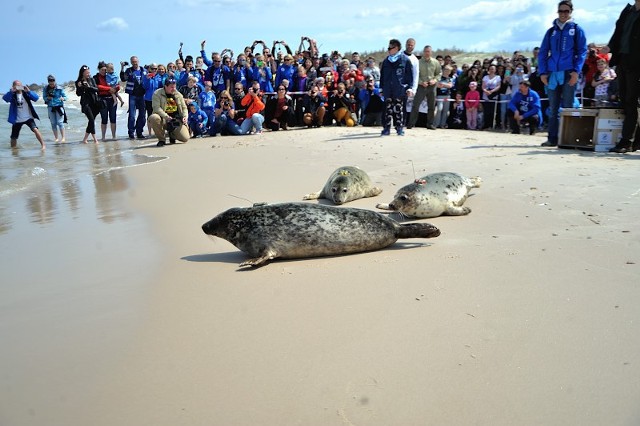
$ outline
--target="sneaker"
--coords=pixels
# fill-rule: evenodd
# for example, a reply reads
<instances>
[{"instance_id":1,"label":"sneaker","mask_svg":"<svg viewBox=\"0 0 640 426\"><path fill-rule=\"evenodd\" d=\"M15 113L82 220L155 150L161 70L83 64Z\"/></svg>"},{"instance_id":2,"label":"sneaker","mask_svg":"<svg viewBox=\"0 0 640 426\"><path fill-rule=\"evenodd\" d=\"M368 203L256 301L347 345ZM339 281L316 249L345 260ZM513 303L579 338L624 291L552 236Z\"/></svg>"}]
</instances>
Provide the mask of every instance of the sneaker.
<instances>
[{"instance_id":1,"label":"sneaker","mask_svg":"<svg viewBox=\"0 0 640 426\"><path fill-rule=\"evenodd\" d=\"M557 147L557 142L553 142L548 140L540 145L543 147Z\"/></svg>"},{"instance_id":2,"label":"sneaker","mask_svg":"<svg viewBox=\"0 0 640 426\"><path fill-rule=\"evenodd\" d=\"M176 143L176 139L172 138L170 138L170 144L174 144Z\"/></svg>"},{"instance_id":3,"label":"sneaker","mask_svg":"<svg viewBox=\"0 0 640 426\"><path fill-rule=\"evenodd\" d=\"M405 134L404 130L403 128L399 128L398 130L397 128L397 135L400 136L404 136Z\"/></svg>"},{"instance_id":4,"label":"sneaker","mask_svg":"<svg viewBox=\"0 0 640 426\"><path fill-rule=\"evenodd\" d=\"M436 130L436 127L433 125L429 125L428 124L427 129L432 130Z\"/></svg>"},{"instance_id":5,"label":"sneaker","mask_svg":"<svg viewBox=\"0 0 640 426\"><path fill-rule=\"evenodd\" d=\"M165 141L163 140L159 140L157 144L157 147L161 147L165 146Z\"/></svg>"},{"instance_id":6,"label":"sneaker","mask_svg":"<svg viewBox=\"0 0 640 426\"><path fill-rule=\"evenodd\" d=\"M630 152L634 151L632 147L631 146L631 142L627 140L623 139L621 139L614 147L609 150L609 152L622 153Z\"/></svg>"},{"instance_id":7,"label":"sneaker","mask_svg":"<svg viewBox=\"0 0 640 426\"><path fill-rule=\"evenodd\" d=\"M137 139L142 140L147 139L147 137L141 134L139 134L138 136L137 134Z\"/></svg>"},{"instance_id":8,"label":"sneaker","mask_svg":"<svg viewBox=\"0 0 640 426\"><path fill-rule=\"evenodd\" d=\"M381 133L381 136L389 136L390 134L390 130L388 129L383 129Z\"/></svg>"},{"instance_id":9,"label":"sneaker","mask_svg":"<svg viewBox=\"0 0 640 426\"><path fill-rule=\"evenodd\" d=\"M129 134L128 137L128 138L132 140L136 138L135 137L133 134Z\"/></svg>"}]
</instances>

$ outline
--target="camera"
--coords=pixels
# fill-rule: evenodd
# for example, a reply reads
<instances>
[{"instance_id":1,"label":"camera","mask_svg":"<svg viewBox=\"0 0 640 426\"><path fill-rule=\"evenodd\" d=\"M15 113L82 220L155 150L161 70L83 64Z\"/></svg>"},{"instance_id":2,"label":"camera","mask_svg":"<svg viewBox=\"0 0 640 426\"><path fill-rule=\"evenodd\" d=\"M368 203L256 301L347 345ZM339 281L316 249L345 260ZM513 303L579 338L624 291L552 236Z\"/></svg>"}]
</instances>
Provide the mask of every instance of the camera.
<instances>
[{"instance_id":1,"label":"camera","mask_svg":"<svg viewBox=\"0 0 640 426\"><path fill-rule=\"evenodd\" d=\"M221 104L225 107L229 107L230 105L231 104L227 101L225 101Z\"/></svg>"},{"instance_id":2,"label":"camera","mask_svg":"<svg viewBox=\"0 0 640 426\"><path fill-rule=\"evenodd\" d=\"M127 66L129 66L129 63L127 61L123 61L122 64L122 65Z\"/></svg>"},{"instance_id":3,"label":"camera","mask_svg":"<svg viewBox=\"0 0 640 426\"><path fill-rule=\"evenodd\" d=\"M596 56L597 53L596 49L589 49L589 55L592 56Z\"/></svg>"},{"instance_id":4,"label":"camera","mask_svg":"<svg viewBox=\"0 0 640 426\"><path fill-rule=\"evenodd\" d=\"M166 124L166 130L170 133L171 133L175 130L181 127L182 123L181 119L177 118L171 118Z\"/></svg>"}]
</instances>

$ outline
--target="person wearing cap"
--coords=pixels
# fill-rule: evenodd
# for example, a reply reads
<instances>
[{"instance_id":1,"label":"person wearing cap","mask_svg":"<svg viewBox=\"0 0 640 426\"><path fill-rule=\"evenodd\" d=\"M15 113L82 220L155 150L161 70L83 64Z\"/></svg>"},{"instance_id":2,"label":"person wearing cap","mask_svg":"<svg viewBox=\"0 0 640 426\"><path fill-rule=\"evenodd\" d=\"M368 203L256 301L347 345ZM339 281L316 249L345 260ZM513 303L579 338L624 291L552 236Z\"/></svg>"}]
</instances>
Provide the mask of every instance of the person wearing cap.
<instances>
[{"instance_id":1,"label":"person wearing cap","mask_svg":"<svg viewBox=\"0 0 640 426\"><path fill-rule=\"evenodd\" d=\"M582 28L575 23L571 17L573 6L571 0L563 0L558 3L558 17L554 21L552 27L546 32L541 44L538 59L538 70L541 79L546 88L549 101L549 107L548 140L541 145L550 148L558 145L559 118L559 108L573 108L578 78L586 59L587 45L585 34Z\"/></svg>"},{"instance_id":2,"label":"person wearing cap","mask_svg":"<svg viewBox=\"0 0 640 426\"><path fill-rule=\"evenodd\" d=\"M519 90L512 95L512 98L508 105L507 116L509 120L512 134L520 134L521 126L526 123L529 127L530 135L534 135L541 122L542 117L540 97L535 91L530 89L530 82L527 80L522 80L519 84Z\"/></svg>"},{"instance_id":3,"label":"person wearing cap","mask_svg":"<svg viewBox=\"0 0 640 426\"><path fill-rule=\"evenodd\" d=\"M284 57L282 62L277 68L275 80L275 87L279 86L283 80L293 81L294 75L296 71L296 67L294 66L293 57L291 54L287 53Z\"/></svg>"},{"instance_id":4,"label":"person wearing cap","mask_svg":"<svg viewBox=\"0 0 640 426\"><path fill-rule=\"evenodd\" d=\"M376 64L374 57L370 56L366 59L365 67L362 72L365 79L370 76L373 78L375 86L379 88L380 78L380 70Z\"/></svg>"},{"instance_id":5,"label":"person wearing cap","mask_svg":"<svg viewBox=\"0 0 640 426\"><path fill-rule=\"evenodd\" d=\"M126 62L121 62L121 66L120 77L121 81L126 82L125 91L129 96L128 107L128 134L130 140L136 137L139 139L146 139L143 133L146 122L146 112L144 100L145 89L142 85L142 76L144 71L139 64L139 60L137 56L130 57L131 66L125 70Z\"/></svg>"},{"instance_id":6,"label":"person wearing cap","mask_svg":"<svg viewBox=\"0 0 640 426\"><path fill-rule=\"evenodd\" d=\"M171 144L178 140L182 142L187 142L190 137L189 128L187 127L188 113L187 106L181 93L176 89L177 83L174 78L167 78L163 86L155 91L152 99L153 113L149 118L151 125L158 140L157 146L161 147L165 145L166 141L166 135L168 132Z\"/></svg>"},{"instance_id":7,"label":"person wearing cap","mask_svg":"<svg viewBox=\"0 0 640 426\"><path fill-rule=\"evenodd\" d=\"M404 105L406 101L407 95L412 95L413 79L413 67L410 60L401 50L402 49L400 41L396 39L390 39L388 49L388 56L383 62L381 69L381 82L380 87L385 98L385 107L383 113L383 129L380 136L386 136L390 135L390 129L393 123L398 136L404 136Z\"/></svg>"},{"instance_id":8,"label":"person wearing cap","mask_svg":"<svg viewBox=\"0 0 640 426\"><path fill-rule=\"evenodd\" d=\"M46 146L43 138L34 120L39 118L32 103L38 100L39 96L34 92L30 90L27 86L23 86L19 80L15 80L12 85L11 89L3 95L3 100L10 104L8 117L7 121L12 124L12 129L10 139L11 148L17 148L17 141L21 129L23 125L27 125L35 135L41 145L41 149L45 150Z\"/></svg>"},{"instance_id":9,"label":"person wearing cap","mask_svg":"<svg viewBox=\"0 0 640 426\"><path fill-rule=\"evenodd\" d=\"M64 102L67 99L64 90L56 84L55 78L52 74L47 77L48 84L43 88L43 99L48 109L48 115L54 135L54 142L66 142L64 125L67 121L66 111L64 107Z\"/></svg>"}]
</instances>

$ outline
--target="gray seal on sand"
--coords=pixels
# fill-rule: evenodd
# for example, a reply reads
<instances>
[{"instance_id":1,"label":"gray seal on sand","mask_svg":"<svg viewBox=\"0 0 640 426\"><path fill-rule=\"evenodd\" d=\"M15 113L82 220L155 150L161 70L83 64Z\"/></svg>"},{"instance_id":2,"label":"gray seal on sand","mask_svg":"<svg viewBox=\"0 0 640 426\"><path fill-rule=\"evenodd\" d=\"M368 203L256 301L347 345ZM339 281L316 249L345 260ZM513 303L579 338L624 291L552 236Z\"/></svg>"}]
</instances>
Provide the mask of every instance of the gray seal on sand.
<instances>
[{"instance_id":1,"label":"gray seal on sand","mask_svg":"<svg viewBox=\"0 0 640 426\"><path fill-rule=\"evenodd\" d=\"M427 175L399 189L391 203L387 204L377 204L376 208L396 211L410 217L421 218L430 218L442 215L452 215L456 216L469 214L471 209L462 205L468 197L470 189L479 187L482 181L480 177L473 177L469 178L453 172L441 172Z\"/></svg>"},{"instance_id":2,"label":"gray seal on sand","mask_svg":"<svg viewBox=\"0 0 640 426\"><path fill-rule=\"evenodd\" d=\"M377 196L382 192L382 188L374 187L369 177L366 172L359 168L354 166L345 166L337 169L332 173L325 185L321 191L308 194L303 197L303 200L309 200L323 198L332 200L335 204L340 205L361 198Z\"/></svg>"},{"instance_id":3,"label":"gray seal on sand","mask_svg":"<svg viewBox=\"0 0 640 426\"><path fill-rule=\"evenodd\" d=\"M239 266L258 266L271 259L278 258L288 259L347 254L376 250L389 246L401 238L432 238L440 235L440 229L428 223L412 223L402 224L377 212L362 209L344 208L299 202L293 203L258 205L246 208L232 208L218 215L204 224L202 228L205 234L223 238L252 257Z\"/></svg>"}]
</instances>

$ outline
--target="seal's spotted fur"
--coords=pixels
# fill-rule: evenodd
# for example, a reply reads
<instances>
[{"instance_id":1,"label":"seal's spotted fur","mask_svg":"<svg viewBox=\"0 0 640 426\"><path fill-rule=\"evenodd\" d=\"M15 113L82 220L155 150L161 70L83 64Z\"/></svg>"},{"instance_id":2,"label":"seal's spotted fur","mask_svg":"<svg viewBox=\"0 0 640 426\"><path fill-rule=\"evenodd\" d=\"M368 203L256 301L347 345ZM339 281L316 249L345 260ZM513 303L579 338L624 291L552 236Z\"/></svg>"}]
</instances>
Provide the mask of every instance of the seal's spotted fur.
<instances>
[{"instance_id":1,"label":"seal's spotted fur","mask_svg":"<svg viewBox=\"0 0 640 426\"><path fill-rule=\"evenodd\" d=\"M258 205L247 208L232 208L218 215L202 226L204 233L225 239L253 258L239 266L258 266L271 259L278 258L300 258L354 253L380 249L390 245L401 238L430 238L440 236L440 230L431 224L423 223L401 224L390 218L372 211L352 208L343 208L307 203L284 203L269 205Z\"/></svg>"}]
</instances>

